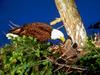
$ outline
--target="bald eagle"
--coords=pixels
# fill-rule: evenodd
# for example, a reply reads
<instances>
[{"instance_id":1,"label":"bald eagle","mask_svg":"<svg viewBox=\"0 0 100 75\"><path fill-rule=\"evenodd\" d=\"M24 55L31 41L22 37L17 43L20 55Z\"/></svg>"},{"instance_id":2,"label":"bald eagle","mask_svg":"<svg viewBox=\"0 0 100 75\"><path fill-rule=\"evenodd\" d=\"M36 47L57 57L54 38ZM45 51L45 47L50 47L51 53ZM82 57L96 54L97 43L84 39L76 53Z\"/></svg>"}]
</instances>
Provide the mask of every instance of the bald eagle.
<instances>
[{"instance_id":1,"label":"bald eagle","mask_svg":"<svg viewBox=\"0 0 100 75\"><path fill-rule=\"evenodd\" d=\"M26 24L21 27L16 27L10 30L8 34L6 36L9 38L7 39L11 39L8 37L11 36L15 37L24 35L27 36L31 36L35 38L38 38L36 39L40 42L45 42L49 40L50 43L52 39L52 41L53 41L57 40L55 41L60 40L62 42L66 41L65 40L64 35L60 30L54 29L49 25L45 23L35 22L37 23L34 23Z\"/></svg>"}]
</instances>

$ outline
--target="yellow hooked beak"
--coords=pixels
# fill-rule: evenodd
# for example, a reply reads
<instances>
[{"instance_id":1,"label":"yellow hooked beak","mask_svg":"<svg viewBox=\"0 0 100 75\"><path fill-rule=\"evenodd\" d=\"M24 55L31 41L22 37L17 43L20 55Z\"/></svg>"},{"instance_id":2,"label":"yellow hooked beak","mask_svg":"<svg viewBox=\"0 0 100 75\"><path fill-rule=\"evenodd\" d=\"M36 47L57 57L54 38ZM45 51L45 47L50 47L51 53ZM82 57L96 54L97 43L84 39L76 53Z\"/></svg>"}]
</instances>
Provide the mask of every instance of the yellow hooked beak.
<instances>
[{"instance_id":1,"label":"yellow hooked beak","mask_svg":"<svg viewBox=\"0 0 100 75\"><path fill-rule=\"evenodd\" d=\"M58 38L63 42L65 42L65 38L63 37Z\"/></svg>"}]
</instances>

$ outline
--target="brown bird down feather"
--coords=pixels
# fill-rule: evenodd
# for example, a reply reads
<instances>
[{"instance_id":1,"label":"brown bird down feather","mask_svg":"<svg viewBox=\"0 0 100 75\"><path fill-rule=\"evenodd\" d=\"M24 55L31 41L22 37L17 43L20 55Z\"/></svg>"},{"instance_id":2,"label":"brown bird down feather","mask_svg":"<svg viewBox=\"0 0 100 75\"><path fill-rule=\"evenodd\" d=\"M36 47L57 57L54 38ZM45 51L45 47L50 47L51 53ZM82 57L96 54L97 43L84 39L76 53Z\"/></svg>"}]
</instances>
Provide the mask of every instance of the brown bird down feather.
<instances>
[{"instance_id":1,"label":"brown bird down feather","mask_svg":"<svg viewBox=\"0 0 100 75\"><path fill-rule=\"evenodd\" d=\"M37 38L38 41L43 42L48 41L46 40L50 39L51 35L52 27L47 24L43 23L29 23L31 24L26 24L22 27L17 27L11 30L10 29L10 33L16 34L22 36L23 35L27 36L31 36L35 38Z\"/></svg>"}]
</instances>

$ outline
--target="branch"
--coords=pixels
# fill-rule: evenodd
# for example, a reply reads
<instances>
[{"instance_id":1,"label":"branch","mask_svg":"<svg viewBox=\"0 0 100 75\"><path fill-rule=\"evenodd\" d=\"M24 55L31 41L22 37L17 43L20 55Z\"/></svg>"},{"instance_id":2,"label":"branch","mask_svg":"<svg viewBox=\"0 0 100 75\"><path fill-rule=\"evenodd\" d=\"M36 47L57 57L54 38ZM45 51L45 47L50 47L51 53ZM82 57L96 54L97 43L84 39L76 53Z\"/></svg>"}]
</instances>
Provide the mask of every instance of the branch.
<instances>
[{"instance_id":1,"label":"branch","mask_svg":"<svg viewBox=\"0 0 100 75\"><path fill-rule=\"evenodd\" d=\"M53 60L48 57L47 56L47 60L55 64L56 65L60 66L55 70L53 71L55 72L61 69L61 68L65 67L69 69L75 70L82 71L82 72L88 70L86 68L82 68L75 66L68 65L64 64L60 64L56 61Z\"/></svg>"}]
</instances>

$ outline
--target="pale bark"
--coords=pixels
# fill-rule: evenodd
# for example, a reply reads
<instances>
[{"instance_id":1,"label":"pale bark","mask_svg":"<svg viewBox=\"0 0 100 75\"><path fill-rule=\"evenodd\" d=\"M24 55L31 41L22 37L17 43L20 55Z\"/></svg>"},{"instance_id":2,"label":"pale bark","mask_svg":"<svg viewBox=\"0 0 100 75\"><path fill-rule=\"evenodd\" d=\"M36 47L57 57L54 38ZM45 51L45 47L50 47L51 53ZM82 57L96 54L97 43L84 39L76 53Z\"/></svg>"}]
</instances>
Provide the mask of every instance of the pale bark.
<instances>
[{"instance_id":1,"label":"pale bark","mask_svg":"<svg viewBox=\"0 0 100 75\"><path fill-rule=\"evenodd\" d=\"M60 15L60 19L61 18L64 25L67 33L72 39L73 43L76 43L81 47L85 45L86 39L87 38L86 31L84 27L83 23L80 16L76 7L75 2L74 0L55 0L56 5Z\"/></svg>"}]
</instances>

